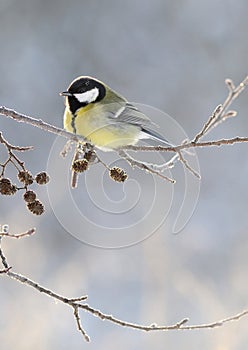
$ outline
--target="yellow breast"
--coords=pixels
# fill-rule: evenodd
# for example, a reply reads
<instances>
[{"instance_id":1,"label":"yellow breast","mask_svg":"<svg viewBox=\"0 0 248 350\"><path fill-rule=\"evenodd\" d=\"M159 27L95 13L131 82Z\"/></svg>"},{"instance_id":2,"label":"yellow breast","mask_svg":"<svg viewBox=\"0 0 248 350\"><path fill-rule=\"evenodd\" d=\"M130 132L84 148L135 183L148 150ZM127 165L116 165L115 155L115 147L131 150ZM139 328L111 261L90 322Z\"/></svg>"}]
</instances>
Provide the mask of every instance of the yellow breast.
<instances>
[{"instance_id":1,"label":"yellow breast","mask_svg":"<svg viewBox=\"0 0 248 350\"><path fill-rule=\"evenodd\" d=\"M137 126L125 123L110 122L109 118L102 113L102 111L98 111L89 105L85 107L80 109L76 113L74 120L72 115L68 108L66 108L64 116L64 127L68 132L73 132L86 138L90 142L96 146L105 150L110 149L114 149L122 146L134 144L138 141L139 137L140 130Z\"/></svg>"}]
</instances>

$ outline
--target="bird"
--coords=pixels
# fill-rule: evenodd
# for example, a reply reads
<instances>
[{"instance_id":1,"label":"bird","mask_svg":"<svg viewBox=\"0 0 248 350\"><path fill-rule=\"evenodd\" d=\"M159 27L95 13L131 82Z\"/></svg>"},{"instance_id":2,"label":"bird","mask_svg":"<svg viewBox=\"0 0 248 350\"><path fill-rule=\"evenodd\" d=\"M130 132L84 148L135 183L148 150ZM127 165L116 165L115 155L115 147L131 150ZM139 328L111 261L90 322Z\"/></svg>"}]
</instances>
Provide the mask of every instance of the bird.
<instances>
[{"instance_id":1,"label":"bird","mask_svg":"<svg viewBox=\"0 0 248 350\"><path fill-rule=\"evenodd\" d=\"M84 137L86 141L103 151L113 151L129 145L136 145L140 139L152 139L164 145L172 146L167 140L153 129L158 127L152 122L150 118L132 104L127 101L123 96L116 92L107 85L98 79L88 76L79 76L71 82L67 90L59 94L65 97L65 108L63 122L65 130Z\"/></svg>"}]
</instances>

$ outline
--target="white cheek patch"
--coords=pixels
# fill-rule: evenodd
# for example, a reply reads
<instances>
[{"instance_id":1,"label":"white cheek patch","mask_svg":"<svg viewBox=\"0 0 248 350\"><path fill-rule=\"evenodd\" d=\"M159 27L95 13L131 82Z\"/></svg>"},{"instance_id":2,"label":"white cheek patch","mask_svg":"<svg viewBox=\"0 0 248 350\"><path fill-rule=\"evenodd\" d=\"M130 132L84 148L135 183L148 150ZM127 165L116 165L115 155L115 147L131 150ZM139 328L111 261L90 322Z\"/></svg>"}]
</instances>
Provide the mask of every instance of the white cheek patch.
<instances>
[{"instance_id":1,"label":"white cheek patch","mask_svg":"<svg viewBox=\"0 0 248 350\"><path fill-rule=\"evenodd\" d=\"M97 98L99 94L99 91L96 87L88 91L82 93L78 93L74 94L74 95L80 103L90 103L96 101Z\"/></svg>"}]
</instances>

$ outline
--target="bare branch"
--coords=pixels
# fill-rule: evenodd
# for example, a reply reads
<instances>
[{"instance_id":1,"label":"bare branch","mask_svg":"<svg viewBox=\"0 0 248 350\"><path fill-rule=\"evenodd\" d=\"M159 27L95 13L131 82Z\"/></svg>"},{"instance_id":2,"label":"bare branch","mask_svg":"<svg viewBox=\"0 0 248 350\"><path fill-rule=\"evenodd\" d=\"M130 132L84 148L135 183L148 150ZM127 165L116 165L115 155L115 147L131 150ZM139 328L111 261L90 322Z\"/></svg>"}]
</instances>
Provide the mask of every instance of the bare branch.
<instances>
[{"instance_id":1,"label":"bare branch","mask_svg":"<svg viewBox=\"0 0 248 350\"><path fill-rule=\"evenodd\" d=\"M0 270L0 274L5 274L13 267L10 267Z\"/></svg>"},{"instance_id":2,"label":"bare branch","mask_svg":"<svg viewBox=\"0 0 248 350\"><path fill-rule=\"evenodd\" d=\"M83 296L75 298L70 298L69 301L72 302L79 302L84 301L88 299L88 296L86 295Z\"/></svg>"},{"instance_id":3,"label":"bare branch","mask_svg":"<svg viewBox=\"0 0 248 350\"><path fill-rule=\"evenodd\" d=\"M90 342L90 338L87 334L85 330L83 328L81 324L81 320L79 314L79 310L78 312L79 307L77 306L73 306L74 311L74 315L77 325L78 329L82 334L85 340L85 341Z\"/></svg>"},{"instance_id":4,"label":"bare branch","mask_svg":"<svg viewBox=\"0 0 248 350\"><path fill-rule=\"evenodd\" d=\"M4 144L9 150L19 151L23 152L21 151L25 151L32 150L33 148L33 146L19 147L21 146L15 146L11 144L3 137L2 132L0 132L0 143Z\"/></svg>"},{"instance_id":5,"label":"bare branch","mask_svg":"<svg viewBox=\"0 0 248 350\"><path fill-rule=\"evenodd\" d=\"M175 324L171 325L158 326L157 324L153 323L148 326L124 321L114 317L114 316L102 313L102 312L82 302L86 300L88 296L84 296L77 298L68 298L60 295L44 287L24 276L14 272L10 271L11 267L8 265L7 260L5 256L1 247L0 248L0 256L4 269L0 271L1 275L4 275L16 280L23 284L29 286L42 293L43 293L52 298L60 301L65 304L70 306L73 310L73 314L76 322L78 330L80 331L86 341L89 343L90 339L86 332L83 328L81 323L81 319L79 313L79 309L82 309L101 319L102 320L106 320L117 325L130 328L148 332L149 331L158 331L181 330L186 330L205 329L219 327L229 322L240 319L248 314L248 310L246 310L233 316L217 321L210 323L201 324L195 325L184 325L190 320L187 318L185 318Z\"/></svg>"},{"instance_id":6,"label":"bare branch","mask_svg":"<svg viewBox=\"0 0 248 350\"><path fill-rule=\"evenodd\" d=\"M183 156L181 151L178 151L179 159L182 162L186 169L187 169L195 176L199 179L201 178L200 174L193 169L189 164L185 158Z\"/></svg>"},{"instance_id":7,"label":"bare branch","mask_svg":"<svg viewBox=\"0 0 248 350\"><path fill-rule=\"evenodd\" d=\"M126 150L136 151L140 151L151 152L155 151L162 152L176 152L187 149L194 148L210 147L214 146L231 145L238 143L244 143L248 142L248 137L238 137L238 136L233 138L227 139L222 139L210 141L206 141L195 143L192 141L189 142L178 146L169 147L157 146L137 146L133 145L127 146L122 148Z\"/></svg>"},{"instance_id":8,"label":"bare branch","mask_svg":"<svg viewBox=\"0 0 248 350\"><path fill-rule=\"evenodd\" d=\"M246 76L244 80L236 87L235 86L231 79L226 79L226 81L225 81L229 91L229 93L225 101L223 102L221 110L217 111L217 113L215 113L215 117L209 125L205 132L205 134L207 133L222 122L228 117L233 117L234 115L233 113L229 114L228 113L228 109L229 107L241 93L245 88L248 84L248 76Z\"/></svg>"},{"instance_id":9,"label":"bare branch","mask_svg":"<svg viewBox=\"0 0 248 350\"><path fill-rule=\"evenodd\" d=\"M184 319L172 325L166 326L159 326L155 323L148 326L127 322L115 318L111 315L106 315L102 313L98 310L96 310L88 306L87 305L87 310L96 316L104 320L106 320L124 327L127 327L144 331L160 331L179 330L185 330L206 329L219 327L227 323L236 320L238 320L247 315L248 315L248 309L242 312L221 320L203 324L193 325L185 325L189 320L188 318L184 318ZM82 307L84 310L86 305L82 305Z\"/></svg>"},{"instance_id":10,"label":"bare branch","mask_svg":"<svg viewBox=\"0 0 248 350\"><path fill-rule=\"evenodd\" d=\"M79 174L72 169L71 180L71 188L76 188L77 186L78 180L78 176ZM72 164L77 160L80 158L80 154L78 150L79 149L76 149L72 163Z\"/></svg>"},{"instance_id":11,"label":"bare branch","mask_svg":"<svg viewBox=\"0 0 248 350\"><path fill-rule=\"evenodd\" d=\"M36 231L36 229L34 228L31 229L23 233L17 234L12 234L8 233L0 232L0 237L6 237L15 238L17 239L33 235Z\"/></svg>"},{"instance_id":12,"label":"bare branch","mask_svg":"<svg viewBox=\"0 0 248 350\"><path fill-rule=\"evenodd\" d=\"M7 260L4 254L3 253L2 248L1 250L1 245L0 247L0 256L2 264L5 269L5 270L9 270L10 266L8 265ZM0 239L0 244L1 242L1 237Z\"/></svg>"},{"instance_id":13,"label":"bare branch","mask_svg":"<svg viewBox=\"0 0 248 350\"><path fill-rule=\"evenodd\" d=\"M210 116L208 120L204 125L202 129L195 137L193 141L195 143L197 143L201 137L203 137L206 133L208 129L214 120L216 119L223 109L222 105L218 105L211 116Z\"/></svg>"},{"instance_id":14,"label":"bare branch","mask_svg":"<svg viewBox=\"0 0 248 350\"><path fill-rule=\"evenodd\" d=\"M128 155L125 151L121 150L119 150L119 154L121 158L125 159L132 167L137 167L150 173L156 174L157 175L163 179L168 181L172 183L175 183L175 180L168 177L162 174L158 171L153 168L154 166L154 164L143 162L141 162L135 159Z\"/></svg>"},{"instance_id":15,"label":"bare branch","mask_svg":"<svg viewBox=\"0 0 248 350\"><path fill-rule=\"evenodd\" d=\"M66 131L63 129L59 128L47 123L40 119L38 119L19 113L12 109L7 108L3 106L0 106L0 114L1 114L9 118L11 118L19 122L23 122L30 125L37 127L45 131L53 133L57 135L59 135L69 139L73 141L85 141L85 138L79 135L74 134Z\"/></svg>"},{"instance_id":16,"label":"bare branch","mask_svg":"<svg viewBox=\"0 0 248 350\"><path fill-rule=\"evenodd\" d=\"M226 323L239 320L243 317L247 315L248 315L248 310L244 310L244 311L229 317L215 322L203 324L199 325L185 326L182 328L181 329L189 330L200 329L214 328L219 327L225 324Z\"/></svg>"}]
</instances>

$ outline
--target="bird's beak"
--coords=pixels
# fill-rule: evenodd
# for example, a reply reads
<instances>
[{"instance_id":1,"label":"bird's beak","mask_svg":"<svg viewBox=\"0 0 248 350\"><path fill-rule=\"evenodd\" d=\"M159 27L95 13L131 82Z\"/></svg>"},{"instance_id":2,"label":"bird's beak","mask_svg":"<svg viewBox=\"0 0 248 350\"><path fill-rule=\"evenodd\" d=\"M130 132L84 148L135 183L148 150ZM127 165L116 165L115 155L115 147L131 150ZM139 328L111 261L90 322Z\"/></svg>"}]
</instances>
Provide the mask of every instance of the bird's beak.
<instances>
[{"instance_id":1,"label":"bird's beak","mask_svg":"<svg viewBox=\"0 0 248 350\"><path fill-rule=\"evenodd\" d=\"M74 94L69 93L71 92L66 91L64 92L60 92L59 95L62 96L71 96Z\"/></svg>"}]
</instances>

